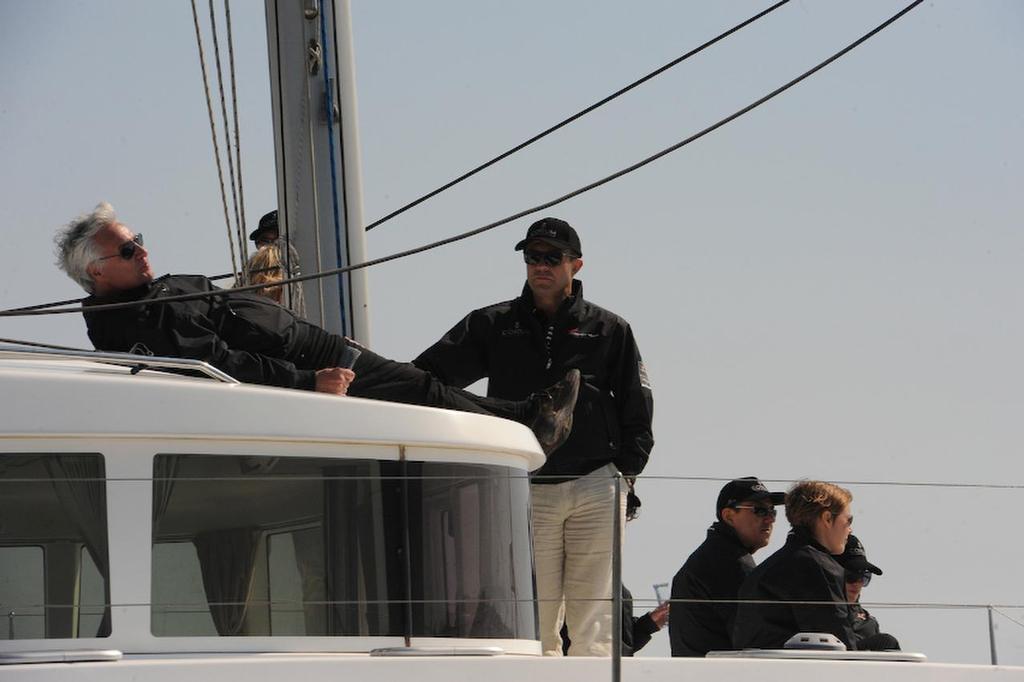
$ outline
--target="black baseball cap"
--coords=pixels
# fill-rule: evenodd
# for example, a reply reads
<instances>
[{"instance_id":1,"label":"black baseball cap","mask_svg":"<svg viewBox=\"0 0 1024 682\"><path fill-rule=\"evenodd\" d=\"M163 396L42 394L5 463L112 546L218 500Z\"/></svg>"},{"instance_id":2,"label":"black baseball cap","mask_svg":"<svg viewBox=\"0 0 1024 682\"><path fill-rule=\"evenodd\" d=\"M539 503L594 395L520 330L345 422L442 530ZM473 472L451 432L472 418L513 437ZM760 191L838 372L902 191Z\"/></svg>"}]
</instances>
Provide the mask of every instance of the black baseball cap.
<instances>
[{"instance_id":1,"label":"black baseball cap","mask_svg":"<svg viewBox=\"0 0 1024 682\"><path fill-rule=\"evenodd\" d=\"M876 575L882 575L883 571L878 567L867 560L866 556L866 552L862 543L857 537L851 534L848 537L844 552L835 559L847 570L853 572L868 571Z\"/></svg>"},{"instance_id":2,"label":"black baseball cap","mask_svg":"<svg viewBox=\"0 0 1024 682\"><path fill-rule=\"evenodd\" d=\"M524 239L516 244L515 251L523 250L528 242L535 240L541 240L577 257L582 257L581 243L578 235L574 228L567 222L558 218L546 217L532 224L529 228Z\"/></svg>"},{"instance_id":3,"label":"black baseball cap","mask_svg":"<svg viewBox=\"0 0 1024 682\"><path fill-rule=\"evenodd\" d=\"M249 235L249 239L253 241L257 241L261 233L270 231L279 232L278 215L278 210L273 210L262 216L256 229Z\"/></svg>"},{"instance_id":4,"label":"black baseball cap","mask_svg":"<svg viewBox=\"0 0 1024 682\"><path fill-rule=\"evenodd\" d=\"M757 477L744 477L732 480L723 487L719 494L716 504L716 516L721 521L721 510L731 507L743 502L752 501L771 500L772 505L782 505L785 501L785 492L770 492Z\"/></svg>"}]
</instances>

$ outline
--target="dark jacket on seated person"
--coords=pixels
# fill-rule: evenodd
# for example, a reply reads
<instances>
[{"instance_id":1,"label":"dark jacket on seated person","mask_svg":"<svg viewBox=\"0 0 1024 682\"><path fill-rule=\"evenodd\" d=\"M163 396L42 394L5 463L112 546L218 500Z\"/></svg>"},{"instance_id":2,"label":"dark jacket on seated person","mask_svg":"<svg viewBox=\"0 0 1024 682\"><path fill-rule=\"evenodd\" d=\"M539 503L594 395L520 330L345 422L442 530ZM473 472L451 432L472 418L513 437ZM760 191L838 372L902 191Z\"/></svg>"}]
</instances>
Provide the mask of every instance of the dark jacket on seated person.
<instances>
[{"instance_id":1,"label":"dark jacket on seated person","mask_svg":"<svg viewBox=\"0 0 1024 682\"><path fill-rule=\"evenodd\" d=\"M717 521L707 530L707 538L689 557L672 580L669 628L672 656L704 656L710 651L732 649L731 639L737 608L735 601L741 584L754 569L755 564L750 552L741 542L734 529L724 522ZM705 600L701 601L678 601L674 600Z\"/></svg>"},{"instance_id":2,"label":"dark jacket on seated person","mask_svg":"<svg viewBox=\"0 0 1024 682\"><path fill-rule=\"evenodd\" d=\"M771 604L739 603L733 639L734 648L781 649L790 637L799 632L831 633L837 637L851 650L857 649L846 599L843 569L826 549L816 542L808 529L795 527L788 536L785 545L769 557L750 574L739 589L740 600L791 602L826 602L820 605L785 603Z\"/></svg>"}]
</instances>

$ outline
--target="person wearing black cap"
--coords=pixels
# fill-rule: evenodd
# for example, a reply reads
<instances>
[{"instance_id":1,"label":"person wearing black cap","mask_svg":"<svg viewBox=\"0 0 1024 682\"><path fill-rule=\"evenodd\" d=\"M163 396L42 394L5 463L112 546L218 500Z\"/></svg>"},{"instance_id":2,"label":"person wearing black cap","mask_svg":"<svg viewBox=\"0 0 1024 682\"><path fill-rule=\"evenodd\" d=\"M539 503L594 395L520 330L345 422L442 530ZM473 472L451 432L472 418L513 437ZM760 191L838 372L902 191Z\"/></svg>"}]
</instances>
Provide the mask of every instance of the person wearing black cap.
<instances>
[{"instance_id":1,"label":"person wearing black cap","mask_svg":"<svg viewBox=\"0 0 1024 682\"><path fill-rule=\"evenodd\" d=\"M755 477L737 478L726 484L719 493L715 506L717 521L707 530L707 538L689 557L673 578L669 619L669 633L672 656L704 656L710 651L732 649L731 639L737 607L735 602L740 585L755 566L752 554L769 543L776 516L776 506L784 503L785 493L771 492Z\"/></svg>"},{"instance_id":2,"label":"person wearing black cap","mask_svg":"<svg viewBox=\"0 0 1024 682\"><path fill-rule=\"evenodd\" d=\"M257 248L273 244L279 239L278 210L273 210L262 216L256 229L249 235L249 239L253 241Z\"/></svg>"},{"instance_id":3,"label":"person wearing black cap","mask_svg":"<svg viewBox=\"0 0 1024 682\"><path fill-rule=\"evenodd\" d=\"M445 383L463 387L487 376L488 395L510 399L525 396L571 368L578 368L583 376L571 437L533 476L531 488L533 532L542 647L546 655L561 655L560 627L564 618L572 637L569 655L609 655L611 650L612 538L612 510L616 507L614 474L636 477L646 465L653 443L652 427L653 401L647 374L629 324L624 319L584 299L581 282L575 278L583 266L581 241L575 229L562 219L547 217L532 224L514 250L522 251L526 266L526 283L518 298L473 311L413 361ZM625 514L624 495L619 501L620 514Z\"/></svg>"},{"instance_id":4,"label":"person wearing black cap","mask_svg":"<svg viewBox=\"0 0 1024 682\"><path fill-rule=\"evenodd\" d=\"M846 593L854 635L859 650L899 650L900 646L896 638L889 634L880 632L879 622L865 609L859 603L862 589L869 584L873 575L882 575L882 570L867 560L864 546L858 538L850 534L843 554L837 557L838 563L844 568Z\"/></svg>"}]
</instances>

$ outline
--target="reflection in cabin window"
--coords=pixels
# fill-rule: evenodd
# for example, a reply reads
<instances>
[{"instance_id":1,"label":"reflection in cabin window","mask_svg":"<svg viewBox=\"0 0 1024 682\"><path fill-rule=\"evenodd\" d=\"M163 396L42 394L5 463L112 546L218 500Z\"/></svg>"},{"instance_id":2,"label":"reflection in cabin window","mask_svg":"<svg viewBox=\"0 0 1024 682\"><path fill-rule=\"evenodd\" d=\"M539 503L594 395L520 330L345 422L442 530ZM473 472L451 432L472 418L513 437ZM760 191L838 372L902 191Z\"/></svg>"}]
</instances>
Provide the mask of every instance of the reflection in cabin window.
<instances>
[{"instance_id":1,"label":"reflection in cabin window","mask_svg":"<svg viewBox=\"0 0 1024 682\"><path fill-rule=\"evenodd\" d=\"M105 637L110 635L108 562L106 516L106 488L104 462L101 455L5 454L0 459L0 628L0 638L19 639Z\"/></svg>"},{"instance_id":2,"label":"reflection in cabin window","mask_svg":"<svg viewBox=\"0 0 1024 682\"><path fill-rule=\"evenodd\" d=\"M506 467L360 460L158 454L154 461L154 528L152 632L158 636L323 636L327 635L394 636L410 635L536 639L527 519L529 486L522 474Z\"/></svg>"}]
</instances>

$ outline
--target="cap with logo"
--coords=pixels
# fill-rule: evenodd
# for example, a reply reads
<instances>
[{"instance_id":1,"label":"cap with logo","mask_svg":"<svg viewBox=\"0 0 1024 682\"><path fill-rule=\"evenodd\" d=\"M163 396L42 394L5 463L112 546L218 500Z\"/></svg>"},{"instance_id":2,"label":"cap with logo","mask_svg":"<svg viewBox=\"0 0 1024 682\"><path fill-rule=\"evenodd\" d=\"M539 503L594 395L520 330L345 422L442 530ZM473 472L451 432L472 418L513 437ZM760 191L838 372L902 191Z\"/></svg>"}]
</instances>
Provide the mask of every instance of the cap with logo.
<instances>
[{"instance_id":1,"label":"cap with logo","mask_svg":"<svg viewBox=\"0 0 1024 682\"><path fill-rule=\"evenodd\" d=\"M726 508L732 507L742 502L768 500L774 505L782 505L785 501L785 492L770 492L757 477L745 477L735 479L726 484L720 492L716 502L716 516L721 521L721 511Z\"/></svg>"},{"instance_id":2,"label":"cap with logo","mask_svg":"<svg viewBox=\"0 0 1024 682\"><path fill-rule=\"evenodd\" d=\"M256 229L249 235L249 239L253 241L257 241L261 234L267 232L279 232L278 215L278 210L273 210L262 216Z\"/></svg>"},{"instance_id":3,"label":"cap with logo","mask_svg":"<svg viewBox=\"0 0 1024 682\"><path fill-rule=\"evenodd\" d=\"M859 539L851 533L848 537L845 549L843 553L835 558L847 571L856 572L868 571L876 575L882 575L882 570L878 567L867 560L865 548Z\"/></svg>"},{"instance_id":4,"label":"cap with logo","mask_svg":"<svg viewBox=\"0 0 1024 682\"><path fill-rule=\"evenodd\" d=\"M576 257L582 257L581 243L578 235L574 228L567 222L558 218L546 217L532 224L529 228L524 239L516 243L515 250L523 250L528 243L535 240L540 240L550 244Z\"/></svg>"}]
</instances>

